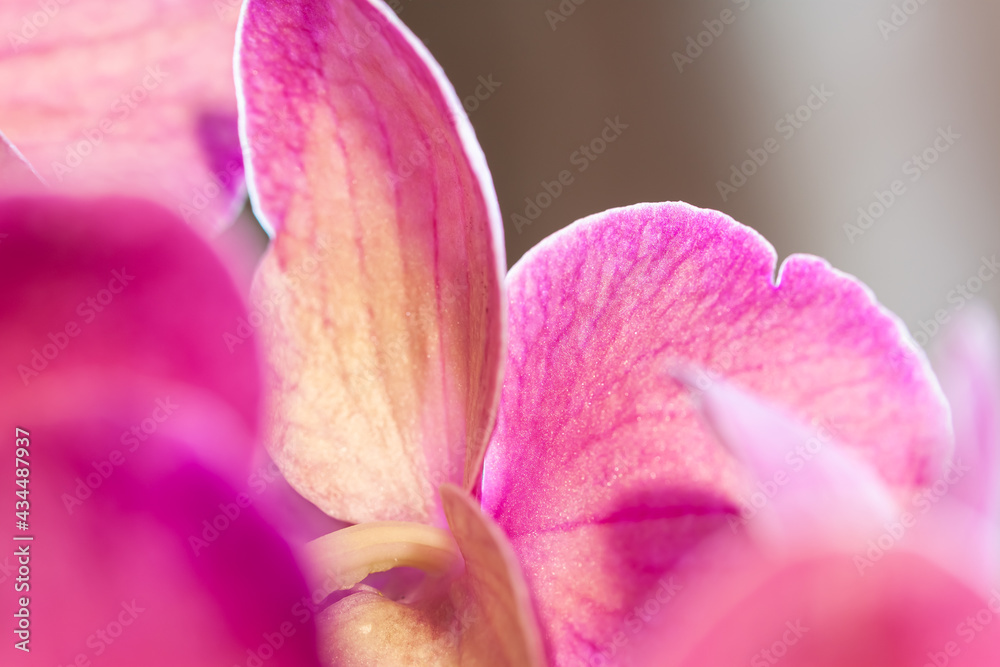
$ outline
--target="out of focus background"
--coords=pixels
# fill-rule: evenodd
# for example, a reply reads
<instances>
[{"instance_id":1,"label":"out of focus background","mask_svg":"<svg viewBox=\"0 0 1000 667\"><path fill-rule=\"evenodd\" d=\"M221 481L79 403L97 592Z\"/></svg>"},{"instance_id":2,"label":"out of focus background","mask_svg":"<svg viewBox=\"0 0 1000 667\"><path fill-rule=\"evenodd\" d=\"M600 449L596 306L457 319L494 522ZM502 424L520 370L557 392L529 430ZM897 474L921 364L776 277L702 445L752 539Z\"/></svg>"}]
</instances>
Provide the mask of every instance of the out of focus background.
<instances>
[{"instance_id":1,"label":"out of focus background","mask_svg":"<svg viewBox=\"0 0 1000 667\"><path fill-rule=\"evenodd\" d=\"M932 344L938 327L975 295L1000 308L1000 161L1000 76L997 72L1000 4L989 0L719 0L672 2L648 0L564 0L481 2L462 0L393 0L389 3L436 56L463 100L491 167L505 221L509 264L540 240L576 219L608 208L644 201L681 200L722 211L760 231L776 248L780 259L797 252L817 254L867 283L884 303L903 318L922 345ZM573 180L560 191L551 185L565 169Z\"/></svg>"}]
</instances>

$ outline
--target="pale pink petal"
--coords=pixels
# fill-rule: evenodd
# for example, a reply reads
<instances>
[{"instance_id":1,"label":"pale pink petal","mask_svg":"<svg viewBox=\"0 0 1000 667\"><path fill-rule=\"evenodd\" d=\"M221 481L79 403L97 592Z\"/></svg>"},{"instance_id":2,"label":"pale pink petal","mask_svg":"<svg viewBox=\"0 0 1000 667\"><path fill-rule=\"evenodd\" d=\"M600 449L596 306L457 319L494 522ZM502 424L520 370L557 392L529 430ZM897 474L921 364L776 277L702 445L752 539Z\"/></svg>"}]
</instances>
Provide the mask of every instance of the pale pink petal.
<instances>
[{"instance_id":1,"label":"pale pink petal","mask_svg":"<svg viewBox=\"0 0 1000 667\"><path fill-rule=\"evenodd\" d=\"M860 577L851 557L829 553L778 566L765 566L734 578L711 581L698 588L692 611L684 620L683 628L654 625L647 637L631 656L638 667L702 667L708 665L781 665L789 667L841 667L848 665L871 667L988 667L1000 659L1000 592L978 593L950 574L916 555L894 552L874 571Z\"/></svg>"},{"instance_id":2,"label":"pale pink petal","mask_svg":"<svg viewBox=\"0 0 1000 667\"><path fill-rule=\"evenodd\" d=\"M232 222L244 193L242 158L237 133L233 57L239 3L234 0L137 0L122 3L97 0L5 0L0 7L0 27L4 36L0 49L0 127L50 186L60 191L144 196L159 201L204 233L215 233Z\"/></svg>"},{"instance_id":3,"label":"pale pink petal","mask_svg":"<svg viewBox=\"0 0 1000 667\"><path fill-rule=\"evenodd\" d=\"M455 93L425 49L385 6L361 0L303 0L281 3L252 0L245 7L239 54L242 130L251 155L248 170L255 211L276 235L257 276L256 295L264 310L276 382L271 451L292 485L329 514L348 521L403 520L443 523L437 489L445 481L474 487L495 413L504 348L503 243L498 208L485 162Z\"/></svg>"},{"instance_id":4,"label":"pale pink petal","mask_svg":"<svg viewBox=\"0 0 1000 667\"><path fill-rule=\"evenodd\" d=\"M983 304L969 303L955 316L938 351L936 367L945 393L950 403L955 432L955 447L954 462L963 469L963 477L948 494L951 498L961 501L982 514L985 520L994 524L1000 523L1000 335L995 316Z\"/></svg>"},{"instance_id":5,"label":"pale pink petal","mask_svg":"<svg viewBox=\"0 0 1000 667\"><path fill-rule=\"evenodd\" d=\"M722 377L776 405L802 423L824 428L874 466L890 485L903 488L934 480L950 446L947 412L935 380L898 321L877 305L868 289L814 257L792 256L783 265L774 285L775 251L756 233L721 214L680 204L648 204L610 211L575 223L529 252L508 275L511 342L498 422L484 470L483 506L508 534L524 568L558 665L581 665L615 652L617 632L628 632L628 612L660 586L695 544L734 516L741 487L740 467L699 422L686 391L667 374L681 363L706 369L697 383L705 387Z\"/></svg>"},{"instance_id":6,"label":"pale pink petal","mask_svg":"<svg viewBox=\"0 0 1000 667\"><path fill-rule=\"evenodd\" d=\"M700 393L700 412L714 435L749 471L748 479L739 495L740 518L730 523L735 528L745 528L761 541L763 547L782 553L823 544L841 548L860 545L883 530L885 524L898 518L901 508L875 470L837 442L833 433L824 427L808 428L770 405L719 379ZM686 371L683 376L695 381L696 371Z\"/></svg>"}]
</instances>

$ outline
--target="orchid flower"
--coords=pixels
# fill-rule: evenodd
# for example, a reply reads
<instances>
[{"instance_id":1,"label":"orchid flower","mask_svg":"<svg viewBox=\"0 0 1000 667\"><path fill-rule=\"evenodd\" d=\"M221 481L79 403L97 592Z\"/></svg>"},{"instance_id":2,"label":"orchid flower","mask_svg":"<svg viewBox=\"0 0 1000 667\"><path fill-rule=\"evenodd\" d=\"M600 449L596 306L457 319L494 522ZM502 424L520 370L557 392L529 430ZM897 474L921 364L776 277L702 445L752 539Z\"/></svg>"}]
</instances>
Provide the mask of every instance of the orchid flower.
<instances>
[{"instance_id":1,"label":"orchid flower","mask_svg":"<svg viewBox=\"0 0 1000 667\"><path fill-rule=\"evenodd\" d=\"M221 335L248 311L227 270L198 235L168 210L141 200L114 198L78 200L45 195L0 200L0 356L5 362L0 387L4 447L6 544L0 559L7 629L0 660L4 665L149 666L261 664L306 667L317 664L312 605L293 553L260 504L243 504L243 489L257 441L261 379L254 344L228 354ZM12 151L0 153L0 173L31 173ZM216 529L214 543L200 549L193 541L204 534L204 521Z\"/></svg>"},{"instance_id":2,"label":"orchid flower","mask_svg":"<svg viewBox=\"0 0 1000 667\"><path fill-rule=\"evenodd\" d=\"M824 487L800 476L794 496L816 497L793 520L758 523L772 545L827 544L859 533L848 520L856 510L890 512L896 499L934 484L946 470L953 442L948 407L928 363L900 323L865 287L814 256L792 255L775 272L776 252L761 236L722 214L674 202L618 208L578 221L535 247L503 278L502 226L488 168L456 94L423 45L380 3L367 0L249 0L243 10L237 48L240 118L251 200L272 241L255 279L256 320L264 335L272 384L266 437L271 454L293 487L328 515L353 524L306 546L312 583L332 596L320 619L321 657L326 665L414 664L565 665L623 664L653 623L681 588L743 570L732 557L755 544L744 530L729 548L710 549L740 523L756 454L766 444L753 428L803 424L830 453L819 458L817 478L833 480ZM827 534L817 530L809 507L845 502ZM696 407L688 387L712 406L705 417ZM676 615L682 618L697 608L678 599ZM818 452L797 452L804 467Z\"/></svg>"},{"instance_id":3,"label":"orchid flower","mask_svg":"<svg viewBox=\"0 0 1000 667\"><path fill-rule=\"evenodd\" d=\"M631 664L653 667L736 664L805 666L864 665L951 665L985 667L1000 658L1000 583L996 547L1000 524L997 508L1000 396L1000 339L995 321L985 311L970 305L958 317L942 350L939 370L955 415L956 449L949 466L931 486L900 497L866 464L832 442L817 450L814 460L795 471L787 457L817 441L815 434L791 418L722 382L703 396L703 413L710 428L749 467L757 481L774 487L765 505L744 525L751 539L742 543L725 531L700 549L699 556L739 566L714 569L714 577L698 577L697 564L679 575L695 583L675 601L679 604L656 619L648 640L630 650Z\"/></svg>"},{"instance_id":4,"label":"orchid flower","mask_svg":"<svg viewBox=\"0 0 1000 667\"><path fill-rule=\"evenodd\" d=\"M16 146L46 184L63 193L140 195L165 205L208 236L229 225L244 197L243 167L236 127L236 102L232 74L232 57L239 4L236 0L139 0L114 4L103 0L5 0L0 6L3 43L0 47L0 130Z\"/></svg>"}]
</instances>

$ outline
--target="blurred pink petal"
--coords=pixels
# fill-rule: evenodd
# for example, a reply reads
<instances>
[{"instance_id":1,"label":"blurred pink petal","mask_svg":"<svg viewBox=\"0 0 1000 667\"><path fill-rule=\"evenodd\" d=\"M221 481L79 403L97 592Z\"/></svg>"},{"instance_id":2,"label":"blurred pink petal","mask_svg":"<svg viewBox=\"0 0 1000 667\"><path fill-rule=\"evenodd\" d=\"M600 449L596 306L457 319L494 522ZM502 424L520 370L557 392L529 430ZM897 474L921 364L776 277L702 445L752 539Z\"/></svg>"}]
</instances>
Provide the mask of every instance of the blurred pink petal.
<instances>
[{"instance_id":1,"label":"blurred pink petal","mask_svg":"<svg viewBox=\"0 0 1000 667\"><path fill-rule=\"evenodd\" d=\"M914 554L891 554L877 570L861 578L848 556L825 554L774 567L749 568L735 577L715 579L699 589L684 628L658 628L649 634L650 641L638 648L635 664L644 667L700 667L708 665L781 665L789 667L840 667L847 665L870 667L915 667L926 665L961 667L986 667L994 664L1000 651L1000 593L979 594L943 570Z\"/></svg>"},{"instance_id":2,"label":"blurred pink petal","mask_svg":"<svg viewBox=\"0 0 1000 667\"><path fill-rule=\"evenodd\" d=\"M71 200L51 197L0 201L0 278L6 286L0 298L0 354L8 366L1 381L0 424L9 429L7 473L25 515L11 518L17 540L3 565L29 568L16 607L28 609L29 655L9 643L2 649L3 664L150 666L248 664L252 655L276 665L317 666L312 611L301 602L309 596L290 550L241 489L253 453L260 379L252 345L229 355L221 334L247 312L227 272L195 232L159 206L133 200Z\"/></svg>"},{"instance_id":3,"label":"blurred pink petal","mask_svg":"<svg viewBox=\"0 0 1000 667\"><path fill-rule=\"evenodd\" d=\"M98 0L51 1L7 0L0 7L0 21L5 37L0 49L0 127L50 186L62 192L141 195L162 203L201 231L211 234L225 227L234 218L244 192L242 159L238 138L232 61L239 4L232 1L175 0L114 3Z\"/></svg>"},{"instance_id":4,"label":"blurred pink petal","mask_svg":"<svg viewBox=\"0 0 1000 667\"><path fill-rule=\"evenodd\" d=\"M61 396L71 377L125 376L135 383L150 381L196 386L217 401L231 407L249 432L256 432L261 389L255 345L251 342L229 348L226 343L246 316L246 307L230 276L206 244L174 215L156 205L131 199L76 200L52 197L0 200L0 232L8 234L0 244L0 280L5 286L0 303L0 356L8 362L8 370L0 378L0 391L9 407L50 403Z\"/></svg>"},{"instance_id":5,"label":"blurred pink petal","mask_svg":"<svg viewBox=\"0 0 1000 667\"><path fill-rule=\"evenodd\" d=\"M444 523L437 488L447 481L474 486L497 404L504 346L504 306L501 283L504 264L501 220L485 161L454 91L425 49L386 7L361 0L308 0L280 3L251 0L246 7L238 58L242 99L242 129L251 154L248 170L256 212L276 235L257 276L257 299L268 306L266 330L277 385L270 451L294 488L331 515L347 521L398 520Z\"/></svg>"},{"instance_id":6,"label":"blurred pink petal","mask_svg":"<svg viewBox=\"0 0 1000 667\"><path fill-rule=\"evenodd\" d=\"M618 650L615 638L627 630L632 608L661 587L670 587L669 574L701 539L718 529L735 510L741 488L737 466L698 421L687 394L665 374L679 364L692 364L707 370L699 382L707 386L722 377L778 406L800 422L825 427L877 469L889 485L905 488L935 479L951 446L946 407L924 360L916 354L900 323L876 304L868 289L814 257L792 256L783 265L774 285L775 252L758 234L721 214L678 203L617 209L582 220L532 249L508 275L511 342L498 422L486 461L483 486L484 508L508 534L526 572L557 664L582 665Z\"/></svg>"},{"instance_id":7,"label":"blurred pink petal","mask_svg":"<svg viewBox=\"0 0 1000 667\"><path fill-rule=\"evenodd\" d=\"M819 544L841 547L854 543L862 544L899 515L900 507L874 469L837 443L833 433L821 426L811 429L794 421L782 412L722 380L717 380L700 395L700 413L715 436L738 459L745 464L750 474L742 492L741 517L730 521L733 528L748 527L750 533L758 537L765 548L787 553L807 545L812 548Z\"/></svg>"},{"instance_id":8,"label":"blurred pink petal","mask_svg":"<svg viewBox=\"0 0 1000 667\"><path fill-rule=\"evenodd\" d=\"M955 436L955 460L969 470L950 493L950 497L963 502L983 515L984 519L996 525L1000 522L1000 332L994 315L984 305L972 303L956 315L938 352L936 363L940 380L951 407Z\"/></svg>"},{"instance_id":9,"label":"blurred pink petal","mask_svg":"<svg viewBox=\"0 0 1000 667\"><path fill-rule=\"evenodd\" d=\"M246 664L252 654L269 664L296 667L317 665L314 619L303 601L309 595L289 547L235 487L202 460L200 450L218 447L219 430L209 422L186 429L164 428L149 436L135 453L120 444L119 436L144 417L140 402L109 392L95 402L81 401L91 409L84 415L25 418L4 411L4 424L27 426L31 435L30 528L31 542L14 542L14 548L29 547L30 575L31 652L26 664L7 641L4 664L71 665L82 656L93 663L118 667ZM200 397L172 388L170 398L183 410L190 410ZM251 442L228 442L231 447L250 447Z\"/></svg>"}]
</instances>

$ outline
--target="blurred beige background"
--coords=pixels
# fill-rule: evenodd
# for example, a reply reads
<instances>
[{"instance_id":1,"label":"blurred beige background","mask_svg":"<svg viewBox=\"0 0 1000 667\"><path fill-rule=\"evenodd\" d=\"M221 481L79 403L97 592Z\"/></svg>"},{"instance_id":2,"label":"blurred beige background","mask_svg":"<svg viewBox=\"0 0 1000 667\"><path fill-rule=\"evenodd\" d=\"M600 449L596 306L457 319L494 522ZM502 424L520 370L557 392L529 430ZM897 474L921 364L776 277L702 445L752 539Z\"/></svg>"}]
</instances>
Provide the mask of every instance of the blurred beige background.
<instances>
[{"instance_id":1,"label":"blurred beige background","mask_svg":"<svg viewBox=\"0 0 1000 667\"><path fill-rule=\"evenodd\" d=\"M466 104L492 170L505 220L509 264L546 235L587 214L640 201L682 200L723 211L764 233L783 258L794 251L817 254L867 283L915 332L938 313L952 314L974 290L1000 307L1000 267L990 268L993 254L1000 255L998 133L1000 78L997 73L1000 4L990 0L829 0L713 0L678 3L649 0L567 0L480 2L465 0L392 0L391 4L439 60ZM570 170L574 179L530 225L513 222L562 170ZM628 125L599 155L574 153L599 136L608 118ZM742 183L733 166L753 175L723 198L717 182ZM859 206L879 215L859 226Z\"/></svg>"}]
</instances>

